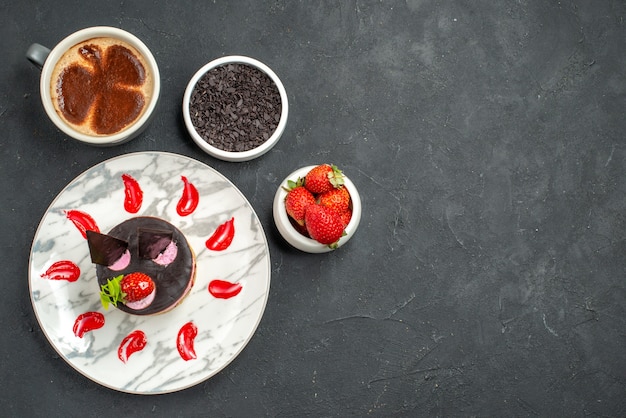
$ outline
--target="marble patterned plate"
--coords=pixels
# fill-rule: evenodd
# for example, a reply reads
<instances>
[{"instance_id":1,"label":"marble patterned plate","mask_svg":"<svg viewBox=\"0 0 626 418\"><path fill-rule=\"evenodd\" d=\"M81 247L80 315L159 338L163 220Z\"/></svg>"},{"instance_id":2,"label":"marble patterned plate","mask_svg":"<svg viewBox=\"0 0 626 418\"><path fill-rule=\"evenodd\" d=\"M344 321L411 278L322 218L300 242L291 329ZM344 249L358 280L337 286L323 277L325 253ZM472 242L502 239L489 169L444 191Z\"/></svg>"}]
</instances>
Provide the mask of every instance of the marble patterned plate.
<instances>
[{"instance_id":1,"label":"marble patterned plate","mask_svg":"<svg viewBox=\"0 0 626 418\"><path fill-rule=\"evenodd\" d=\"M265 234L256 213L241 192L221 174L204 164L184 156L161 152L142 152L117 157L98 164L77 177L55 198L43 217L34 238L29 261L29 288L35 314L48 340L61 357L82 374L101 385L124 392L140 394L157 394L178 391L203 382L223 369L241 352L253 335L263 315L269 293L271 270L269 251ZM171 311L153 316L129 315L113 307L106 310L101 305L95 267L91 261L86 239L68 214L75 209L89 215L103 234L131 216L154 216L167 220L183 232L196 255L197 266L195 284L183 302ZM205 243L218 227L234 217L235 235L229 247L219 251L208 249ZM122 174L127 174L136 180L143 193L143 201L137 214L127 213L124 203L126 194ZM199 204L191 214L180 216L176 206L183 195L183 175L199 192ZM142 350L135 352L124 362L117 352L124 338L137 330L145 333L146 345ZM73 330L77 317L88 312L102 313L104 325L79 337ZM198 336L188 341L186 356L182 354L177 345L179 331L190 322L196 326ZM209 291L209 283L219 280L241 288L239 292L217 295ZM71 281L71 270L67 266L76 266L80 271L77 280ZM189 349L196 354L189 360Z\"/></svg>"}]
</instances>

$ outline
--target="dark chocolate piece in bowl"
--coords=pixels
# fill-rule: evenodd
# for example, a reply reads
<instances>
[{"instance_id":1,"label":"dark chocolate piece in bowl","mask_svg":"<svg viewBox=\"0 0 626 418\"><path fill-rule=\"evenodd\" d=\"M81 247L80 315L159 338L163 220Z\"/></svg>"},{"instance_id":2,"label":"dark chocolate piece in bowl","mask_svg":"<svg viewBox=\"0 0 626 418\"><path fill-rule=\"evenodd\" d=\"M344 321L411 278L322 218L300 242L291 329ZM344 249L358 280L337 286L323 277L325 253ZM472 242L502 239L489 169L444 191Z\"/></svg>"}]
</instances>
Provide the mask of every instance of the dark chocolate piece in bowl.
<instances>
[{"instance_id":1,"label":"dark chocolate piece in bowl","mask_svg":"<svg viewBox=\"0 0 626 418\"><path fill-rule=\"evenodd\" d=\"M234 152L248 151L261 145L268 140L277 128L281 115L281 98L278 88L269 76L258 69L247 64L229 63L212 69L199 79L192 94L189 103L191 119L199 135L210 144L225 151Z\"/></svg>"}]
</instances>

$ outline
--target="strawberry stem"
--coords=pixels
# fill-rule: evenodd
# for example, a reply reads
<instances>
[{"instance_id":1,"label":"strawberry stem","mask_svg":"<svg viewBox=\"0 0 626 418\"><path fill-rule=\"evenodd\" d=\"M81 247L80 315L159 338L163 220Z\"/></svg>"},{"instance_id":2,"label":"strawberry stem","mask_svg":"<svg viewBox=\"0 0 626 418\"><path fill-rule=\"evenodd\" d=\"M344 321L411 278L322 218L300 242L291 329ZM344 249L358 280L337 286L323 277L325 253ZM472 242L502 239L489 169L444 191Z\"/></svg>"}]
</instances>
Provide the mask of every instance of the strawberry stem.
<instances>
[{"instance_id":1,"label":"strawberry stem","mask_svg":"<svg viewBox=\"0 0 626 418\"><path fill-rule=\"evenodd\" d=\"M344 184L344 177L342 172L336 165L332 164L331 163L332 172L329 172L328 175L330 183L336 188L341 188Z\"/></svg>"}]
</instances>

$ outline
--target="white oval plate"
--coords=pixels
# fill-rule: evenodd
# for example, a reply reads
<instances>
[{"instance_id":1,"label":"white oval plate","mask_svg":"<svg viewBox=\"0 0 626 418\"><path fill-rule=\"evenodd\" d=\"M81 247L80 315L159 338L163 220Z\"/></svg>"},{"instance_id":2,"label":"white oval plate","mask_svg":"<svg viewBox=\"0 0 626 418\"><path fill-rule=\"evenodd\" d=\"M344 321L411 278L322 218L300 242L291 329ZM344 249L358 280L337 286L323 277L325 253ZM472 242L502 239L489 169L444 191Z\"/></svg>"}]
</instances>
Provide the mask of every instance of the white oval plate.
<instances>
[{"instance_id":1,"label":"white oval plate","mask_svg":"<svg viewBox=\"0 0 626 418\"><path fill-rule=\"evenodd\" d=\"M178 391L203 382L223 369L241 352L253 335L262 317L269 294L271 269L268 245L261 223L249 202L233 184L216 170L188 157L162 152L143 152L121 156L102 162L78 176L55 198L43 217L34 238L29 261L29 284L31 299L36 316L48 340L61 357L82 374L101 385L124 392L140 394L157 394ZM103 234L124 220L134 216L155 216L170 222L184 233L196 256L196 277L194 286L181 304L169 312L152 316L129 315L113 307L106 310L101 305L95 267L91 262L87 241L66 214L66 210L79 210L91 216ZM210 251L205 244L216 228L231 218L235 219L235 236L230 246L224 251ZM125 191L121 174L128 174L138 182L143 192L143 204L137 214L129 214L124 207ZM177 349L177 333L187 322L193 322L199 331L192 345L197 358L185 361ZM198 189L200 198L197 208L189 216L180 216L175 208L183 192L182 175ZM118 348L124 337L136 330L144 331L147 341L145 348L131 355L125 364L118 356ZM78 315L92 311L103 313L105 320L104 327L86 333L79 339L72 330ZM80 268L80 275L77 281L53 280L41 276L57 261L71 261ZM208 290L209 282L217 279L240 284L243 290L231 298L216 298Z\"/></svg>"}]
</instances>

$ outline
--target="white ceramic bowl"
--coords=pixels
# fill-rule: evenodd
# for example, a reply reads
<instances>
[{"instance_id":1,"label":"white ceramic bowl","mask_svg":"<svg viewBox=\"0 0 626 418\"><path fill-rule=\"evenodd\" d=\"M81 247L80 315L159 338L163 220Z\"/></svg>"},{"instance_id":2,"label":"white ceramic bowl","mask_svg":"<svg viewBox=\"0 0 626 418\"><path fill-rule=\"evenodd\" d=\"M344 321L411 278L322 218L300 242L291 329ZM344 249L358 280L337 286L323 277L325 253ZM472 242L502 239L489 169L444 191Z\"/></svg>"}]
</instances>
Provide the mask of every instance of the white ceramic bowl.
<instances>
[{"instance_id":1,"label":"white ceramic bowl","mask_svg":"<svg viewBox=\"0 0 626 418\"><path fill-rule=\"evenodd\" d=\"M200 68L193 76L189 82L185 91L183 99L183 116L185 125L191 137L198 146L210 155L221 160L235 162L249 161L262 155L269 151L278 141L284 131L287 122L288 114L288 100L286 91L280 79L269 67L257 60L246 56L227 56L212 61ZM226 151L218 148L211 145L200 136L196 130L191 120L190 113L190 99L198 81L209 71L215 68L228 64L245 64L254 67L268 75L272 80L278 89L281 100L281 114L279 122L275 131L267 141L255 148L247 151L235 152Z\"/></svg>"},{"instance_id":2,"label":"white ceramic bowl","mask_svg":"<svg viewBox=\"0 0 626 418\"><path fill-rule=\"evenodd\" d=\"M285 208L284 202L287 192L283 187L287 187L288 180L296 181L299 177L303 178L314 166L308 166L299 169L288 175L279 186L275 195L273 203L273 217L278 230L285 240L294 247L302 251L310 253L323 253L333 251L329 246L320 243L299 233L292 225ZM350 221L345 230L346 235L340 238L337 248L346 244L352 237L355 233L360 221L362 210L360 196L354 184L344 174L344 185L350 194L353 214Z\"/></svg>"}]
</instances>

